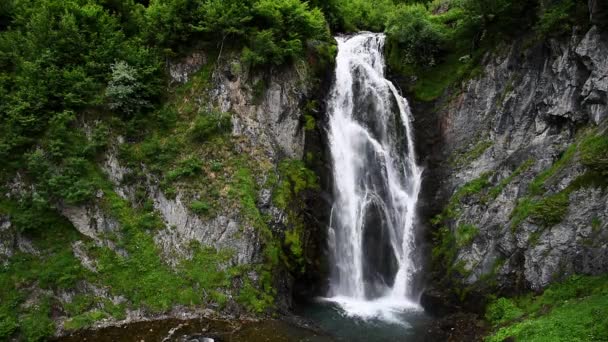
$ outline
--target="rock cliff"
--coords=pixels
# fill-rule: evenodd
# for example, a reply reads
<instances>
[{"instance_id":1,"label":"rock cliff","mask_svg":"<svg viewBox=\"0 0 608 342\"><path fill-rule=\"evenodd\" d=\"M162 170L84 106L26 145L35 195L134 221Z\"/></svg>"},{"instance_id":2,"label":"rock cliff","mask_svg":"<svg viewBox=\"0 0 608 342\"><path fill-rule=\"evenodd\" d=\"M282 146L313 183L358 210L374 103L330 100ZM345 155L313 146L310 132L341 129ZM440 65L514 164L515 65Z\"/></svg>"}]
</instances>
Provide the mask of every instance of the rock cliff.
<instances>
[{"instance_id":1,"label":"rock cliff","mask_svg":"<svg viewBox=\"0 0 608 342\"><path fill-rule=\"evenodd\" d=\"M418 137L427 167L422 209L423 215L432 231L433 280L461 286L460 298L468 292L495 290L504 293L529 290L541 290L551 283L573 274L600 274L608 271L608 198L605 166L597 166L605 161L606 120L608 113L608 32L595 25L585 32L575 28L569 37L541 42L527 37L501 46L495 51L486 54L482 62L483 72L478 76L446 91L444 95L432 104L414 104Z\"/></svg>"}]
</instances>

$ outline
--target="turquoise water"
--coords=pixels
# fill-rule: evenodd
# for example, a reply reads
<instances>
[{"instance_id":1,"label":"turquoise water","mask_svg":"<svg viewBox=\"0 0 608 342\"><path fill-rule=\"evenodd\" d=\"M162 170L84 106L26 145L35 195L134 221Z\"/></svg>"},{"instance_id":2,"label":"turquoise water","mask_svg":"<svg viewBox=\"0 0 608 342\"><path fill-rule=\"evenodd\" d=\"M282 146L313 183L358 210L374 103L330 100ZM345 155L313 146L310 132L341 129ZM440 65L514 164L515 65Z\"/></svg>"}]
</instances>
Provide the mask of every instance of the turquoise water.
<instances>
[{"instance_id":1,"label":"turquoise water","mask_svg":"<svg viewBox=\"0 0 608 342\"><path fill-rule=\"evenodd\" d=\"M363 342L406 341L422 341L427 340L427 329L432 320L424 311L420 310L415 311L411 310L394 313L397 320L392 322L378 319L363 319L349 316L336 304L329 302L318 301L304 306L298 309L298 314L312 321L326 334L336 341Z\"/></svg>"}]
</instances>

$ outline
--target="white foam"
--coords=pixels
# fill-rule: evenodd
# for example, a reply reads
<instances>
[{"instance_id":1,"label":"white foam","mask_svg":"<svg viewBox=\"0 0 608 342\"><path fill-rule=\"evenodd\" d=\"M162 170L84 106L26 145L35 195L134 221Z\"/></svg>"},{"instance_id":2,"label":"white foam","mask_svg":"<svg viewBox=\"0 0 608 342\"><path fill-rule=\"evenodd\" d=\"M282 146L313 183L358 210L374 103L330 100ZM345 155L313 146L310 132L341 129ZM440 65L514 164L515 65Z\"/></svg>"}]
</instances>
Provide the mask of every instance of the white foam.
<instances>
[{"instance_id":1,"label":"white foam","mask_svg":"<svg viewBox=\"0 0 608 342\"><path fill-rule=\"evenodd\" d=\"M410 327L409 323L403 319L402 315L407 312L419 312L423 311L420 305L405 298L399 298L392 296L387 296L371 300L359 299L343 296L337 296L329 298L319 298L320 301L329 302L339 305L342 310L342 314L349 317L362 319L366 321L377 320Z\"/></svg>"}]
</instances>

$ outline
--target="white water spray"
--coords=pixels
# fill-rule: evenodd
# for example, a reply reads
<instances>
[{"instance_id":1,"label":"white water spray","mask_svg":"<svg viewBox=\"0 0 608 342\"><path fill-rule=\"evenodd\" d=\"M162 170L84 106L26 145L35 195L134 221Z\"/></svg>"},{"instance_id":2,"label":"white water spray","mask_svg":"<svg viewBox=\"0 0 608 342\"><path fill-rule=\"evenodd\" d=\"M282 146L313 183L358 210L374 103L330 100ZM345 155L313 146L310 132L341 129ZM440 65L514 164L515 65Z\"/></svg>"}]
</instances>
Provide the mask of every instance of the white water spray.
<instances>
[{"instance_id":1,"label":"white water spray","mask_svg":"<svg viewBox=\"0 0 608 342\"><path fill-rule=\"evenodd\" d=\"M330 282L329 300L339 303L347 314L367 318L372 317L394 320L396 313L405 309L418 309L418 305L413 300L412 279L416 269L413 259L415 210L420 188L422 171L416 163L409 105L391 82L384 77L384 60L382 52L385 39L383 34L364 33L349 37L338 37L338 50L335 82L328 101L329 118L329 141L333 162L334 196L329 235L329 245L333 266Z\"/></svg>"}]
</instances>

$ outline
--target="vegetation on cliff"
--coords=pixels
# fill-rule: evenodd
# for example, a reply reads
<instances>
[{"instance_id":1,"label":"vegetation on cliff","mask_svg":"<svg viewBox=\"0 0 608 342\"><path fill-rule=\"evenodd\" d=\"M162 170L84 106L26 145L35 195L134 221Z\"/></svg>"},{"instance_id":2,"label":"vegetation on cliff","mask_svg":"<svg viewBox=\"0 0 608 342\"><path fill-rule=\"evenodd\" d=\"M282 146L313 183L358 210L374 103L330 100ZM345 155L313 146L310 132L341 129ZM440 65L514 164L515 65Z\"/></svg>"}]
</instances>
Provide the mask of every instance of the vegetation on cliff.
<instances>
[{"instance_id":1,"label":"vegetation on cliff","mask_svg":"<svg viewBox=\"0 0 608 342\"><path fill-rule=\"evenodd\" d=\"M497 298L487 307L486 318L494 327L494 332L485 340L489 342L499 342L508 339L527 341L604 341L608 334L608 280L606 276L594 277L574 276L562 282L551 285L540 295L530 294L509 299L505 298Z\"/></svg>"},{"instance_id":2,"label":"vegetation on cliff","mask_svg":"<svg viewBox=\"0 0 608 342\"><path fill-rule=\"evenodd\" d=\"M306 193L319 189L318 180L305 161L285 159L275 169L262 150L244 149L242 141L228 134L232 129L230 115L208 105L208 99L200 95L209 90L217 60L230 53L240 56L233 69L270 70L303 61L319 72L326 72L336 51L330 33L370 30L387 32L388 65L401 76L417 78L407 89L419 100L434 100L453 82L476 74L480 58L499 41L532 29L540 39L563 34L574 25L586 25L586 7L573 0L554 1L544 8L540 1L476 0L440 1L292 0L5 0L0 3L0 186L0 218L9 217L12 229L32 241L34 253L18 253L2 261L0 272L0 340L18 334L29 341L42 340L55 333L55 319L65 316L64 329L80 329L104 318L124 318L127 309L143 308L151 313L164 312L177 305L222 308L234 301L253 314L265 313L274 305L276 293L275 274L279 265L293 272L303 272L307 266L305 218L300 209L306 205ZM214 218L225 209L240 213L243 222L258 230L263 250L262 263L249 266L225 266L235 251L210 249L194 243L188 248L190 257L169 266L152 237L155 231L166 228L149 197L145 185L151 175L166 196L173 199L179 191L188 208L202 219ZM436 223L441 224L439 242L433 251L436 263L449 268L448 275L466 276L464 268L451 266L457 247L472 244L480 229L469 223L460 224L454 236L445 227L445 221L453 219L462 203L473 196L488 201L496 197L506 185L530 165L524 164L501 182L491 184L488 173L459 190ZM80 235L60 213L67 206L87 206L95 201L120 224L120 234L103 237L111 244L103 245ZM531 198L514 211L514 221L528 218L558 222L567 203L567 193L542 198L544 184L554 171L547 170L530 187ZM168 61L184 55L196 44L210 53L202 68L184 85L169 88L165 67ZM576 154L590 171L581 182L596 182L606 175L606 135L594 135L581 142ZM130 170L124 182L134 189L134 201L123 199L98 165L119 135L127 140L117 151L119 162ZM276 232L267 224L269 214L257 208L260 183L273 189L272 203L285 212L286 231ZM480 156L490 145L485 140L453 162L463 165ZM67 303L60 303L53 294L76 288L78 293ZM304 130L313 131L318 125L309 112L303 119ZM84 265L74 253L75 249L95 258L93 265ZM103 288L113 300L89 294ZM256 84L257 93L264 93L264 81Z\"/></svg>"}]
</instances>

